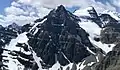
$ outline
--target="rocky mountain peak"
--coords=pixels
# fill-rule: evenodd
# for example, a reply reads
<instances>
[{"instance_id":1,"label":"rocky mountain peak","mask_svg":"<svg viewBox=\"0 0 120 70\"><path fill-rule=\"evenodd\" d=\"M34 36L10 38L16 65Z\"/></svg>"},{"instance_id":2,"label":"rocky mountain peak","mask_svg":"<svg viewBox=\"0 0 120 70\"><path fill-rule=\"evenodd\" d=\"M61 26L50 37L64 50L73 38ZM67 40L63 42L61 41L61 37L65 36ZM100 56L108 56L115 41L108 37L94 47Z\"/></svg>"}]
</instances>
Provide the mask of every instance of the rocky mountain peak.
<instances>
[{"instance_id":1,"label":"rocky mountain peak","mask_svg":"<svg viewBox=\"0 0 120 70\"><path fill-rule=\"evenodd\" d=\"M13 31L18 32L16 33L21 33L21 28L22 26L17 25L19 24L13 23L9 25L6 27L6 28Z\"/></svg>"},{"instance_id":2,"label":"rocky mountain peak","mask_svg":"<svg viewBox=\"0 0 120 70\"><path fill-rule=\"evenodd\" d=\"M115 18L114 18L108 14L102 14L101 13L100 18L103 23L103 25L101 26L105 27L109 26L113 26L119 23L118 22Z\"/></svg>"},{"instance_id":3,"label":"rocky mountain peak","mask_svg":"<svg viewBox=\"0 0 120 70\"><path fill-rule=\"evenodd\" d=\"M8 26L9 27L14 27L14 28L18 26L16 23L13 23Z\"/></svg>"},{"instance_id":4,"label":"rocky mountain peak","mask_svg":"<svg viewBox=\"0 0 120 70\"><path fill-rule=\"evenodd\" d=\"M94 7L92 6L90 6L90 8L89 6L87 10L91 16L91 18L97 18L98 16L98 15Z\"/></svg>"},{"instance_id":5,"label":"rocky mountain peak","mask_svg":"<svg viewBox=\"0 0 120 70\"><path fill-rule=\"evenodd\" d=\"M63 5L59 5L61 6L58 6L56 11L58 12L63 11L67 11Z\"/></svg>"},{"instance_id":6,"label":"rocky mountain peak","mask_svg":"<svg viewBox=\"0 0 120 70\"><path fill-rule=\"evenodd\" d=\"M60 65L64 66L68 64L73 62L76 63L80 62L84 58L88 56L93 53L86 49L88 48L96 53L95 48L90 42L88 38L88 33L86 33L86 31L79 26L80 19L78 19L78 17L74 15L65 9L64 6L60 5L62 6L58 6L58 8L53 10L48 14L46 18L45 18L40 22L35 24L39 24L32 27L35 27L27 34L28 38L29 38L28 43L33 49L36 52L37 56L41 57L41 60L42 58L44 64L43 67L48 67L48 68L55 64L57 60L60 64Z\"/></svg>"},{"instance_id":7,"label":"rocky mountain peak","mask_svg":"<svg viewBox=\"0 0 120 70\"><path fill-rule=\"evenodd\" d=\"M0 27L0 29L3 29L4 28L1 24Z\"/></svg>"},{"instance_id":8,"label":"rocky mountain peak","mask_svg":"<svg viewBox=\"0 0 120 70\"><path fill-rule=\"evenodd\" d=\"M91 20L97 24L98 24L99 27L103 27L101 25L102 23L99 17L97 12L96 12L95 8L91 6L92 7L88 7L91 8L87 10L89 13L91 17L90 18Z\"/></svg>"},{"instance_id":9,"label":"rocky mountain peak","mask_svg":"<svg viewBox=\"0 0 120 70\"><path fill-rule=\"evenodd\" d=\"M71 20L74 21L75 20L80 21L80 19L76 16L71 13L72 12L67 11L63 5L60 5L60 7L59 5L57 9L54 9L48 14L47 19L50 19L51 21L51 18L62 21L62 22L67 20Z\"/></svg>"}]
</instances>

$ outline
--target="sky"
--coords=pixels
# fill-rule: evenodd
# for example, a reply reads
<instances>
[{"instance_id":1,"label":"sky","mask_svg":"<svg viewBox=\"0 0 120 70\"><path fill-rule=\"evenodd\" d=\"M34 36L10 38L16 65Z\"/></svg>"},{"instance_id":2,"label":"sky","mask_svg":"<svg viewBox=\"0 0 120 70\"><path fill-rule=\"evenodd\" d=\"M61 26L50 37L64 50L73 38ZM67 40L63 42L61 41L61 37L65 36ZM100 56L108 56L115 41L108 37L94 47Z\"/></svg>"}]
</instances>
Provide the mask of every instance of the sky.
<instances>
[{"instance_id":1,"label":"sky","mask_svg":"<svg viewBox=\"0 0 120 70\"><path fill-rule=\"evenodd\" d=\"M5 25L5 26L10 24L14 22L20 25L24 25L25 23L29 23L33 21L38 18L41 18L48 14L52 9L57 7L57 6L62 4L63 5L67 8L66 9L70 11L70 12L74 12L76 10L86 8L90 6L96 7L94 8L98 11L100 11L109 10L117 12L120 12L120 0L0 0L0 25Z\"/></svg>"},{"instance_id":2,"label":"sky","mask_svg":"<svg viewBox=\"0 0 120 70\"><path fill-rule=\"evenodd\" d=\"M7 6L11 6L10 5L12 1L13 0L1 0L0 3L0 13L3 14L4 12L4 8L9 7Z\"/></svg>"}]
</instances>

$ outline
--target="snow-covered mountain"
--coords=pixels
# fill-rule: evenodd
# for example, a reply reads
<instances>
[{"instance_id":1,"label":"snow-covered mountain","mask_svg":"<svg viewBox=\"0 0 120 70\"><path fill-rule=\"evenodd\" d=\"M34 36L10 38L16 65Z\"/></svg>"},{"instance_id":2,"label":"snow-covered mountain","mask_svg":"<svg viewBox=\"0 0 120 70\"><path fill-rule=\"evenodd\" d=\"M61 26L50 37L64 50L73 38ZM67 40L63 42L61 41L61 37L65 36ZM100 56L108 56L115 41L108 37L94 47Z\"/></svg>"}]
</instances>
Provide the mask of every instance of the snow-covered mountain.
<instances>
[{"instance_id":1,"label":"snow-covered mountain","mask_svg":"<svg viewBox=\"0 0 120 70\"><path fill-rule=\"evenodd\" d=\"M95 9L94 7L89 7L85 9L81 10L81 9L76 11L73 13L70 12L65 9L64 6L61 5L54 9L47 15L42 19L38 19L33 22L30 23L23 26L19 26L14 23L13 24L8 26L9 27L4 27L0 26L0 30L1 34L0 33L1 58L1 63L0 65L2 70L110 70L109 66L112 66L112 62L119 68L119 63L116 65L114 59L112 60L113 56L118 55L119 57L119 34L120 36L119 29L119 18L117 13L117 15L114 13L110 11L106 11L102 13L98 13ZM119 58L116 56L115 61ZM112 55L114 55L110 58L107 58L111 56ZM108 63L110 60L111 64ZM6 40L10 40L8 41L6 43ZM115 68L111 69L115 70Z\"/></svg>"}]
</instances>

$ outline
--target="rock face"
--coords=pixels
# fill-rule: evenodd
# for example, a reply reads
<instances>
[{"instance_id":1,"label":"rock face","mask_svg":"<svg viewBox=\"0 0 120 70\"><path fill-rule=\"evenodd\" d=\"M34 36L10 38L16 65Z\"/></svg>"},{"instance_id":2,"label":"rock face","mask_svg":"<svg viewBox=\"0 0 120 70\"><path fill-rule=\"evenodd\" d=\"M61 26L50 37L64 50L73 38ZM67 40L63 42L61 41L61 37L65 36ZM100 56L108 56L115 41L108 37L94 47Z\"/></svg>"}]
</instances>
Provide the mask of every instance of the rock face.
<instances>
[{"instance_id":1,"label":"rock face","mask_svg":"<svg viewBox=\"0 0 120 70\"><path fill-rule=\"evenodd\" d=\"M8 27L4 27L0 26L0 43L1 47L7 45L5 44L9 44L10 40L17 37L17 31L16 31L12 28Z\"/></svg>"},{"instance_id":2,"label":"rock face","mask_svg":"<svg viewBox=\"0 0 120 70\"><path fill-rule=\"evenodd\" d=\"M29 33L27 35L29 39L28 44L29 42L29 44L37 54L40 58L41 57L46 66L51 66L57 62L55 61L59 61L60 64L64 66L65 65L73 62L76 63L80 62L82 59L90 55L91 54L86 48L88 47L90 50L95 51L95 47L91 44L88 38L89 35L78 25L78 21L80 21L80 19L74 15L73 15L69 12L62 6L62 5L58 7L58 8L51 11L44 20L46 20L42 23L37 25L33 30L33 33L32 31ZM37 29L37 33L36 31Z\"/></svg>"},{"instance_id":3,"label":"rock face","mask_svg":"<svg viewBox=\"0 0 120 70\"><path fill-rule=\"evenodd\" d=\"M111 27L108 27L104 28L101 32L101 42L108 44L112 44L112 43L116 44L116 43L120 42L119 38L120 40L120 32L115 28Z\"/></svg>"},{"instance_id":4,"label":"rock face","mask_svg":"<svg viewBox=\"0 0 120 70\"><path fill-rule=\"evenodd\" d=\"M116 24L110 24L110 25L105 27L101 32L101 42L109 44L113 44L113 43L117 45L113 48L113 50L109 52L108 53L101 62L97 65L96 64L95 70L119 70L120 68L120 64L119 66L120 62L120 57L119 59L120 55L119 52L120 54L120 42L119 38L120 34L119 30L118 26L119 28L119 23L114 23Z\"/></svg>"},{"instance_id":5,"label":"rock face","mask_svg":"<svg viewBox=\"0 0 120 70\"><path fill-rule=\"evenodd\" d=\"M11 25L7 27L3 27L1 24L0 27L0 69L2 66L3 68L8 66L6 65L5 65L1 62L7 61L5 62L10 61L2 58L4 57L8 57L6 55L2 55L3 51L8 51L10 50L4 49L6 45L8 45L10 43L11 39L13 39L17 37L17 33L19 33L15 30L17 29L12 28L12 25Z\"/></svg>"},{"instance_id":6,"label":"rock face","mask_svg":"<svg viewBox=\"0 0 120 70\"><path fill-rule=\"evenodd\" d=\"M117 20L108 14L102 14L98 15L98 14L94 7L91 7L91 9L87 10L89 12L90 16L90 17L86 19L91 20L96 23L99 27L104 28L109 26L113 27L114 26L118 27L115 25L118 25L119 21L118 23L118 20Z\"/></svg>"},{"instance_id":7,"label":"rock face","mask_svg":"<svg viewBox=\"0 0 120 70\"><path fill-rule=\"evenodd\" d=\"M91 7L88 11L90 15L90 17L86 19L91 20L98 25L101 29L101 33L99 37L95 37L94 40L98 42L102 42L104 44L113 44L117 46L114 46L113 50L112 50L104 57L99 57L101 58L99 62L96 62L95 60L91 62L95 62L96 63L91 66L89 66L84 63L84 65L87 65L82 69L80 70L118 70L120 69L119 66L120 68L119 63L119 49L120 45L119 47L120 41L119 37L120 35L120 31L119 26L120 28L120 23L114 18L109 14L104 14L98 15L94 8L91 9ZM85 60L91 60L89 59L91 58L87 59ZM109 46L110 48L112 47L110 46ZM102 45L101 47L103 47Z\"/></svg>"},{"instance_id":8,"label":"rock face","mask_svg":"<svg viewBox=\"0 0 120 70\"><path fill-rule=\"evenodd\" d=\"M16 24L17 23L12 23L12 24L7 26L6 28L11 29L19 33L21 33L21 27L23 27Z\"/></svg>"},{"instance_id":9,"label":"rock face","mask_svg":"<svg viewBox=\"0 0 120 70\"><path fill-rule=\"evenodd\" d=\"M108 14L102 14L99 16L102 22L103 22L102 26L104 27L113 26L116 24L118 24L118 21L112 17Z\"/></svg>"},{"instance_id":10,"label":"rock face","mask_svg":"<svg viewBox=\"0 0 120 70\"><path fill-rule=\"evenodd\" d=\"M120 64L119 66L120 60L119 56L120 58L120 53L119 55L120 51L120 44L117 44L113 49L113 50L109 52L106 56L98 66L96 66L96 70L119 70L120 68Z\"/></svg>"},{"instance_id":11,"label":"rock face","mask_svg":"<svg viewBox=\"0 0 120 70\"><path fill-rule=\"evenodd\" d=\"M21 33L26 32L27 32L34 26L30 24L26 24L22 26L21 29Z\"/></svg>"},{"instance_id":12,"label":"rock face","mask_svg":"<svg viewBox=\"0 0 120 70\"><path fill-rule=\"evenodd\" d=\"M100 27L102 27L102 23L103 24L98 14L94 8L95 7L90 7L93 9L87 10L89 12L90 16L90 18L88 19L90 19L94 22Z\"/></svg>"}]
</instances>

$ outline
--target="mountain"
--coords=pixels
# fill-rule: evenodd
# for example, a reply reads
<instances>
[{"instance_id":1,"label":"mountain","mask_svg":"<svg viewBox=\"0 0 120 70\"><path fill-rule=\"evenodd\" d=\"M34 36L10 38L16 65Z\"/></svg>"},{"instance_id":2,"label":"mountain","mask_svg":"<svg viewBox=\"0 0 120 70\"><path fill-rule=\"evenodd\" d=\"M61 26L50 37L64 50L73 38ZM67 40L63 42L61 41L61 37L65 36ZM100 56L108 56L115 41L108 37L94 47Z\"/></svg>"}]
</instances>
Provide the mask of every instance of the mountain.
<instances>
[{"instance_id":1,"label":"mountain","mask_svg":"<svg viewBox=\"0 0 120 70\"><path fill-rule=\"evenodd\" d=\"M36 53L39 58L40 56L42 60L45 65L45 69L47 66L48 68L53 66L56 62L59 62L60 65L64 66L71 63L75 63L76 64L82 61L83 59L84 58L91 55L92 54L96 53L99 48L95 48L90 42L88 38L89 34L85 32L85 30L80 27L78 23L81 21L78 17L69 12L61 5L56 9L52 10L42 22L43 23L37 23L33 26L34 28L27 34L28 38L29 38L28 43L33 49ZM94 52L91 52L92 51Z\"/></svg>"},{"instance_id":2,"label":"mountain","mask_svg":"<svg viewBox=\"0 0 120 70\"><path fill-rule=\"evenodd\" d=\"M3 62L5 62L6 60L6 62L10 60L4 59L4 57L9 57L5 55L3 55L1 54L5 51L10 51L7 49L5 49L5 46L9 45L11 40L16 38L18 35L17 36L18 32L14 31L16 30L8 27L3 27L1 24L0 27L0 67L7 67L7 65L4 65Z\"/></svg>"},{"instance_id":3,"label":"mountain","mask_svg":"<svg viewBox=\"0 0 120 70\"><path fill-rule=\"evenodd\" d=\"M51 10L50 13L43 18L38 19L33 22L30 23L22 26L18 26L18 25L14 23L6 27L0 26L0 43L1 49L0 47L1 59L0 64L1 70L118 70L120 66L119 65L119 42L120 34L119 25L119 20L115 18L119 16L114 15L114 18L112 13L105 13L107 12L99 13L97 12L94 7L89 7L83 10L78 10L73 13L67 11L63 5L59 5L56 9Z\"/></svg>"},{"instance_id":4,"label":"mountain","mask_svg":"<svg viewBox=\"0 0 120 70\"><path fill-rule=\"evenodd\" d=\"M89 20L95 23L101 28L103 28L109 26L113 26L114 24L118 24L120 19L119 16L120 15L116 15L118 14L110 11L104 11L101 13L97 13L97 12L94 7L90 6L92 7L85 8L87 9L82 9L81 11L81 9L74 12L74 14L78 16L84 21L88 21Z\"/></svg>"},{"instance_id":5,"label":"mountain","mask_svg":"<svg viewBox=\"0 0 120 70\"><path fill-rule=\"evenodd\" d=\"M17 32L21 32L20 29L21 31L21 26L19 26L15 23L13 23L7 26L8 29L12 29L16 31Z\"/></svg>"},{"instance_id":6,"label":"mountain","mask_svg":"<svg viewBox=\"0 0 120 70\"><path fill-rule=\"evenodd\" d=\"M99 14L101 15L96 16L101 19L97 19L97 21L101 21L102 22L101 24L101 28L100 26L97 22L93 21L93 19L96 20L96 17L95 19L91 16L83 12L84 11L88 11L89 13L89 10L94 10L92 11L96 10L92 8L94 7L90 8L92 7L88 8L84 10L83 9L81 13L81 10L76 11L74 14L79 16L83 21L81 24L81 22L78 24L90 34L89 38L91 42L103 50L107 53L105 57L99 62L94 64L91 68L91 69L90 68L86 69L84 68L83 70L85 69L85 70L119 70L119 43L120 43L119 39L120 33L119 28L120 26L119 21L120 19L117 14L116 16L115 13L110 12L112 11L107 11L107 13L105 12ZM84 15L80 15L83 13L84 13ZM92 15L96 15L98 14L94 14ZM87 19L86 17L87 15ZM91 19L92 17L92 21Z\"/></svg>"}]
</instances>

